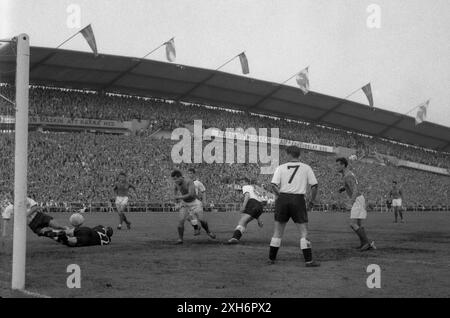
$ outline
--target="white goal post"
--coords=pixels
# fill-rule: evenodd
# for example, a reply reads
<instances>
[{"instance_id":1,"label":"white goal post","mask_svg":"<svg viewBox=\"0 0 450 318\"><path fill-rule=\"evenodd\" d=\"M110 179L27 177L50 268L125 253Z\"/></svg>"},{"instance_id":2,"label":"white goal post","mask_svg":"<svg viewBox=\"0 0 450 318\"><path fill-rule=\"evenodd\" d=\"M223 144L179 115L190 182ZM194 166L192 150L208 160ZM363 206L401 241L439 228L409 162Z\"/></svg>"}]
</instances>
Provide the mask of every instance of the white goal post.
<instances>
[{"instance_id":1,"label":"white goal post","mask_svg":"<svg viewBox=\"0 0 450 318\"><path fill-rule=\"evenodd\" d=\"M27 182L28 152L28 110L29 88L29 73L30 59L29 36L26 34L20 34L14 38L17 47L16 80L15 123L15 146L14 197L14 226L13 243L12 266L12 289L16 289L21 290L25 289L26 240L27 221L26 214Z\"/></svg>"}]
</instances>

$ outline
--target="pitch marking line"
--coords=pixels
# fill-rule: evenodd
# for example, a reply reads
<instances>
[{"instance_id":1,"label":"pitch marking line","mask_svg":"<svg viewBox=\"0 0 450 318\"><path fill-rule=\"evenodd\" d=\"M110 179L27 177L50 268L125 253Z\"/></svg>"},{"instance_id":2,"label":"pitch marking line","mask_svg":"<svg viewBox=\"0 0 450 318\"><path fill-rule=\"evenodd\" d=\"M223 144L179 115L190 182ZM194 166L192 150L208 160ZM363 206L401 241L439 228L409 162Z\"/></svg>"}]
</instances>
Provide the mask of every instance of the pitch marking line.
<instances>
[{"instance_id":1,"label":"pitch marking line","mask_svg":"<svg viewBox=\"0 0 450 318\"><path fill-rule=\"evenodd\" d=\"M30 296L38 298L53 298L50 296L46 295L35 292L33 292L25 290L17 290L20 292L28 296Z\"/></svg>"},{"instance_id":2,"label":"pitch marking line","mask_svg":"<svg viewBox=\"0 0 450 318\"><path fill-rule=\"evenodd\" d=\"M10 290L20 292L28 296L30 296L38 298L53 298L50 296L46 295L35 292L30 291L26 290L13 290L10 288L9 288ZM1 280L1 282L8 286L10 283L4 280ZM0 274L8 276L8 273L4 272L5 271L0 271Z\"/></svg>"}]
</instances>

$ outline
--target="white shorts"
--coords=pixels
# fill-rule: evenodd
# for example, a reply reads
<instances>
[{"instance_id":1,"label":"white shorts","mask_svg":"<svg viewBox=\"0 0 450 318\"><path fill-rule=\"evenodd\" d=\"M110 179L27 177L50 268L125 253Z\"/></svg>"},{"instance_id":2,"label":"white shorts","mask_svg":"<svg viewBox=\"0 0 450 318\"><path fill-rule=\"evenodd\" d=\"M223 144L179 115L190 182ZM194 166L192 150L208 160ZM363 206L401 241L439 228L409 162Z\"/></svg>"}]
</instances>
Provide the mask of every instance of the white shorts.
<instances>
[{"instance_id":1,"label":"white shorts","mask_svg":"<svg viewBox=\"0 0 450 318\"><path fill-rule=\"evenodd\" d=\"M128 205L128 197L124 196L124 197L119 196L117 197L116 198L116 202L115 200L116 207L121 208L119 207L124 208Z\"/></svg>"},{"instance_id":2,"label":"white shorts","mask_svg":"<svg viewBox=\"0 0 450 318\"><path fill-rule=\"evenodd\" d=\"M184 220L199 219L203 219L203 209L202 202L197 199L191 202L186 202L182 201L180 211L180 219Z\"/></svg>"},{"instance_id":3,"label":"white shorts","mask_svg":"<svg viewBox=\"0 0 450 318\"><path fill-rule=\"evenodd\" d=\"M364 196L360 194L356 199L351 209L350 215L350 219L366 219L367 217L366 205Z\"/></svg>"},{"instance_id":4,"label":"white shorts","mask_svg":"<svg viewBox=\"0 0 450 318\"><path fill-rule=\"evenodd\" d=\"M402 199L400 198L398 199L393 199L392 202L392 206L395 207L401 207L402 205Z\"/></svg>"},{"instance_id":5,"label":"white shorts","mask_svg":"<svg viewBox=\"0 0 450 318\"><path fill-rule=\"evenodd\" d=\"M6 220L10 220L14 213L14 207L11 205L9 205L3 209L2 212L2 218Z\"/></svg>"}]
</instances>

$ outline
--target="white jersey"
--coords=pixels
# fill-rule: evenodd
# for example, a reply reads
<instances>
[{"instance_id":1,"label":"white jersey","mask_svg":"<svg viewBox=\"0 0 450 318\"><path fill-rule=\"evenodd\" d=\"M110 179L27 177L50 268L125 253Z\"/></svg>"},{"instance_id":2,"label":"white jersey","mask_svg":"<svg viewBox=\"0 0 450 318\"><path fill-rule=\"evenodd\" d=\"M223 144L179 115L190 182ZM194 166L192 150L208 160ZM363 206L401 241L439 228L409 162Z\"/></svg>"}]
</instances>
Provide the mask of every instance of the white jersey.
<instances>
[{"instance_id":1,"label":"white jersey","mask_svg":"<svg viewBox=\"0 0 450 318\"><path fill-rule=\"evenodd\" d=\"M307 186L310 185L312 186L318 183L316 178L312 169L309 165L299 162L289 162L280 166L276 168L276 169L272 179L272 183L278 186L280 193L297 194L306 194Z\"/></svg>"},{"instance_id":2,"label":"white jersey","mask_svg":"<svg viewBox=\"0 0 450 318\"><path fill-rule=\"evenodd\" d=\"M242 187L242 191L244 195L247 193L249 194L249 199L253 199L258 201L259 202L267 201L264 198L264 194L259 191L252 185L246 185Z\"/></svg>"},{"instance_id":3,"label":"white jersey","mask_svg":"<svg viewBox=\"0 0 450 318\"><path fill-rule=\"evenodd\" d=\"M196 180L194 181L193 181L195 189L195 193L197 197L197 198L201 199L201 194L206 191L206 189L202 182L198 181L200 180Z\"/></svg>"},{"instance_id":4,"label":"white jersey","mask_svg":"<svg viewBox=\"0 0 450 318\"><path fill-rule=\"evenodd\" d=\"M28 222L30 222L34 216L35 212L31 215L30 216L31 208L37 205L37 202L30 198L27 198L26 205L26 210ZM7 219L11 218L14 214L14 206L12 203L8 203L10 204L4 208L3 213L3 218Z\"/></svg>"},{"instance_id":5,"label":"white jersey","mask_svg":"<svg viewBox=\"0 0 450 318\"><path fill-rule=\"evenodd\" d=\"M1 205L2 214L2 218L6 220L10 220L13 215L14 209L13 205L9 202L7 201L3 201Z\"/></svg>"}]
</instances>

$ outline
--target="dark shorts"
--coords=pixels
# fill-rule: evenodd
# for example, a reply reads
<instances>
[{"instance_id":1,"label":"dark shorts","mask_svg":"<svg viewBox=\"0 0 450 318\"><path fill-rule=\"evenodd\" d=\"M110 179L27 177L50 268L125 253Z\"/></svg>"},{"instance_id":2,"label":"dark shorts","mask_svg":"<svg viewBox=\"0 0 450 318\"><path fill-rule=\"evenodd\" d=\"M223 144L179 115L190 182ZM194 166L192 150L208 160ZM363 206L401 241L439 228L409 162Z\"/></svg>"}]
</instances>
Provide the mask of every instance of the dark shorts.
<instances>
[{"instance_id":1,"label":"dark shorts","mask_svg":"<svg viewBox=\"0 0 450 318\"><path fill-rule=\"evenodd\" d=\"M37 234L44 228L49 226L50 221L54 218L40 211L37 211L33 219L30 223L29 226L32 231Z\"/></svg>"},{"instance_id":2,"label":"dark shorts","mask_svg":"<svg viewBox=\"0 0 450 318\"><path fill-rule=\"evenodd\" d=\"M303 223L308 223L307 209L304 195L298 194L294 194L280 193L276 201L275 206L275 221L279 222L284 223L288 222L290 218L296 223L302 224Z\"/></svg>"},{"instance_id":3,"label":"dark shorts","mask_svg":"<svg viewBox=\"0 0 450 318\"><path fill-rule=\"evenodd\" d=\"M258 201L254 199L249 199L246 206L244 211L243 212L243 213L248 215L255 219L258 219L261 215L263 212L263 205Z\"/></svg>"}]
</instances>

